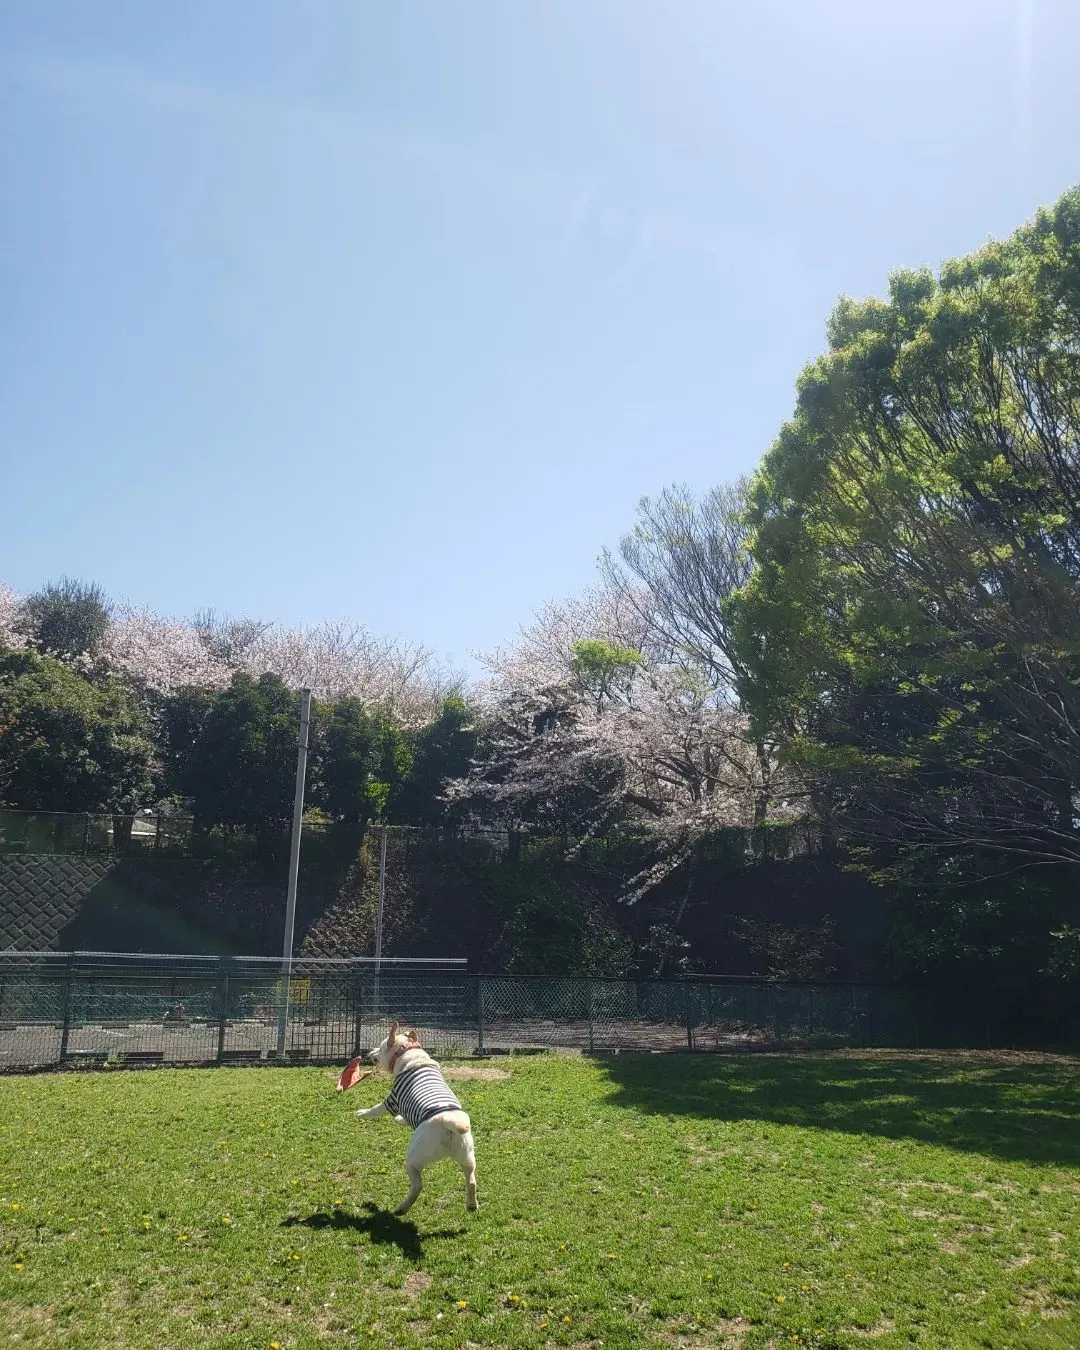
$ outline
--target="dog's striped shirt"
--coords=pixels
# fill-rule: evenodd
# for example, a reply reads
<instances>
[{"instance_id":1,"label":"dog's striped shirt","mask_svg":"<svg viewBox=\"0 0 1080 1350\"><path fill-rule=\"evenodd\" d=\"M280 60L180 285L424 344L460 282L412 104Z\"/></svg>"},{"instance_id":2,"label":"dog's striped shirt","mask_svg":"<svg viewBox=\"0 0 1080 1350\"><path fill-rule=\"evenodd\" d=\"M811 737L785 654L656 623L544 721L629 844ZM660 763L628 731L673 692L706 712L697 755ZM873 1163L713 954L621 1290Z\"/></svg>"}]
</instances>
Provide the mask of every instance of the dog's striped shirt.
<instances>
[{"instance_id":1,"label":"dog's striped shirt","mask_svg":"<svg viewBox=\"0 0 1080 1350\"><path fill-rule=\"evenodd\" d=\"M448 1087L437 1064L429 1063L406 1069L397 1076L385 1104L392 1114L401 1117L414 1129L433 1116L445 1111L461 1111L461 1104Z\"/></svg>"}]
</instances>

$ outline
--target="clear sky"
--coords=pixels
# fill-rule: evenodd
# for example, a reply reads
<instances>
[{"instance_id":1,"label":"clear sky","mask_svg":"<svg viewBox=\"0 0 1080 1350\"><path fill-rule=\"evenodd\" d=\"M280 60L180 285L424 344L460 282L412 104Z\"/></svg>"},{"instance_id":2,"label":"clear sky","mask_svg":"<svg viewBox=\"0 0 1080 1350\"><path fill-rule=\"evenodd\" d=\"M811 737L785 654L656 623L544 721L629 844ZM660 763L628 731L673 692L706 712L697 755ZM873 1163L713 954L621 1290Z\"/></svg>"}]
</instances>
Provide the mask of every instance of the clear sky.
<instances>
[{"instance_id":1,"label":"clear sky","mask_svg":"<svg viewBox=\"0 0 1080 1350\"><path fill-rule=\"evenodd\" d=\"M826 315L840 293L880 293L893 267L938 262L1010 230L1080 178L1080 4L1075 0L733 0L182 0L2 0L0 25L0 578L25 591L66 572L166 614L208 608L283 621L351 616L459 659L510 636L535 607L591 581L598 551L631 525L636 500L676 480L702 488L753 467L791 408L797 371L823 348Z\"/></svg>"}]
</instances>

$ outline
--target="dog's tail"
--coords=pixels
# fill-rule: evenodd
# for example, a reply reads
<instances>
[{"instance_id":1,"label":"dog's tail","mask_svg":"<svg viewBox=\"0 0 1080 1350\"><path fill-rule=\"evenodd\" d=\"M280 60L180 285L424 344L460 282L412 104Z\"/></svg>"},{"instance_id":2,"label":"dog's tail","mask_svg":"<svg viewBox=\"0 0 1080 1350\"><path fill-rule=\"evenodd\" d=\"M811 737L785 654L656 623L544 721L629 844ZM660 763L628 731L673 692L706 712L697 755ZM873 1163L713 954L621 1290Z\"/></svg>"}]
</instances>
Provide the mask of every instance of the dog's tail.
<instances>
[{"instance_id":1,"label":"dog's tail","mask_svg":"<svg viewBox=\"0 0 1080 1350\"><path fill-rule=\"evenodd\" d=\"M448 1130L464 1135L471 1132L471 1121L467 1114L460 1111L446 1112L443 1118L443 1123Z\"/></svg>"}]
</instances>

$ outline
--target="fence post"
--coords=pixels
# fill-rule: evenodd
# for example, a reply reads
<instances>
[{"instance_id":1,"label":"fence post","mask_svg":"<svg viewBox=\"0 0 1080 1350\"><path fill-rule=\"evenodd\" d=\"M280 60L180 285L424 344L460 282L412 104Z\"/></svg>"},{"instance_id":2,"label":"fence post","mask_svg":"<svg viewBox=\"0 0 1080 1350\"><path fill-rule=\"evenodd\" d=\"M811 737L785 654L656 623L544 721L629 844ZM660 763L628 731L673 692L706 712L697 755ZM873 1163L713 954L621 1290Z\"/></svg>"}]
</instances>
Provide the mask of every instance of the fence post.
<instances>
[{"instance_id":1,"label":"fence post","mask_svg":"<svg viewBox=\"0 0 1080 1350\"><path fill-rule=\"evenodd\" d=\"M690 1052L694 1052L694 1040L690 1006L689 985L689 981L684 977L683 981L684 1007L684 1015L687 1038L687 1047Z\"/></svg>"},{"instance_id":2,"label":"fence post","mask_svg":"<svg viewBox=\"0 0 1080 1350\"><path fill-rule=\"evenodd\" d=\"M218 959L221 972L219 991L219 1018L216 1062L220 1065L223 1061L229 1004L229 988L228 957L223 956Z\"/></svg>"},{"instance_id":3,"label":"fence post","mask_svg":"<svg viewBox=\"0 0 1080 1350\"><path fill-rule=\"evenodd\" d=\"M774 1039L778 1049L782 1044L779 1015L777 1004L776 991L776 986L774 982L768 986L770 991L772 1017L774 1033Z\"/></svg>"},{"instance_id":4,"label":"fence post","mask_svg":"<svg viewBox=\"0 0 1080 1350\"><path fill-rule=\"evenodd\" d=\"M591 1057L594 1053L594 1019L593 996L593 986L590 978L586 982L587 1006L588 1036L588 1052Z\"/></svg>"},{"instance_id":5,"label":"fence post","mask_svg":"<svg viewBox=\"0 0 1080 1350\"><path fill-rule=\"evenodd\" d=\"M363 1000L363 977L362 973L357 976L356 989L356 1009L354 1025L354 1039L353 1056L359 1055L362 1050Z\"/></svg>"},{"instance_id":6,"label":"fence post","mask_svg":"<svg viewBox=\"0 0 1080 1350\"><path fill-rule=\"evenodd\" d=\"M82 852L84 856L88 853L89 849L90 819L89 813L85 814L83 837L83 845Z\"/></svg>"},{"instance_id":7,"label":"fence post","mask_svg":"<svg viewBox=\"0 0 1080 1350\"><path fill-rule=\"evenodd\" d=\"M484 1011L483 976L478 974L476 980L477 1016L478 1038L478 1054L482 1056L485 1052L484 1045Z\"/></svg>"},{"instance_id":8,"label":"fence post","mask_svg":"<svg viewBox=\"0 0 1080 1350\"><path fill-rule=\"evenodd\" d=\"M58 1062L62 1063L67 1058L70 1027L70 1019L75 959L75 955L73 952L69 957L63 1005L63 1021L61 1039L58 1058Z\"/></svg>"},{"instance_id":9,"label":"fence post","mask_svg":"<svg viewBox=\"0 0 1080 1350\"><path fill-rule=\"evenodd\" d=\"M863 1048L863 1039L855 985L851 985L850 990L852 1004L855 1030L856 1044L858 1048Z\"/></svg>"}]
</instances>

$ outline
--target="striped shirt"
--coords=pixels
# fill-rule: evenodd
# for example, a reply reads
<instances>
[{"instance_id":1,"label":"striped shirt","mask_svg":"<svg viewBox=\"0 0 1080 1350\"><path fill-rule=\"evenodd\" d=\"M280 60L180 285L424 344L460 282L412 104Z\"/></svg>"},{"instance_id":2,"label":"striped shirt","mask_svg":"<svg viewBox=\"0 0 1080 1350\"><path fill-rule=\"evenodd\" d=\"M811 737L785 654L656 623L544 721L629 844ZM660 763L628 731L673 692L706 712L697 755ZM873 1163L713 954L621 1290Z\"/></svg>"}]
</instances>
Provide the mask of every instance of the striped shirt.
<instances>
[{"instance_id":1,"label":"striped shirt","mask_svg":"<svg viewBox=\"0 0 1080 1350\"><path fill-rule=\"evenodd\" d=\"M433 1116L445 1111L461 1111L461 1105L447 1085L437 1064L427 1063L405 1070L396 1077L391 1091L386 1101L386 1106L391 1113L404 1119L411 1127L415 1128Z\"/></svg>"}]
</instances>

